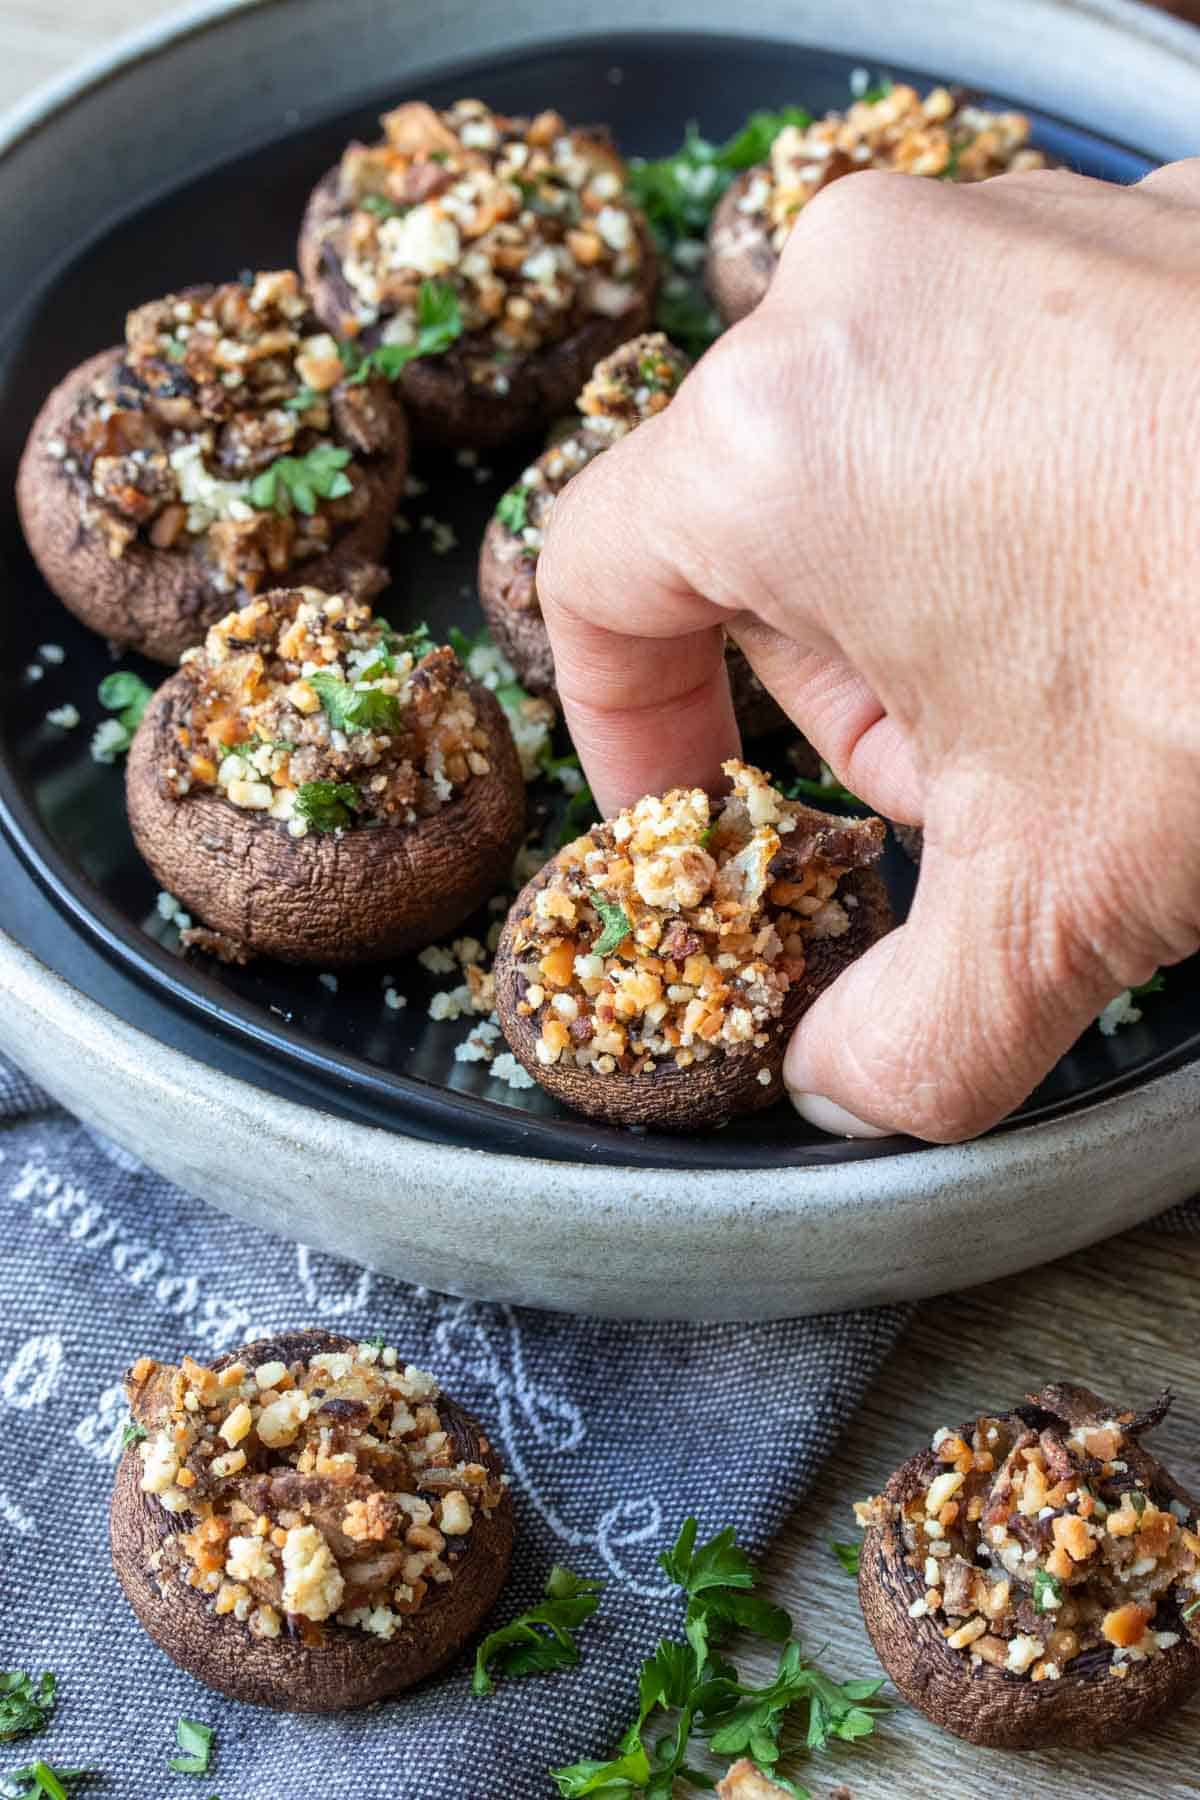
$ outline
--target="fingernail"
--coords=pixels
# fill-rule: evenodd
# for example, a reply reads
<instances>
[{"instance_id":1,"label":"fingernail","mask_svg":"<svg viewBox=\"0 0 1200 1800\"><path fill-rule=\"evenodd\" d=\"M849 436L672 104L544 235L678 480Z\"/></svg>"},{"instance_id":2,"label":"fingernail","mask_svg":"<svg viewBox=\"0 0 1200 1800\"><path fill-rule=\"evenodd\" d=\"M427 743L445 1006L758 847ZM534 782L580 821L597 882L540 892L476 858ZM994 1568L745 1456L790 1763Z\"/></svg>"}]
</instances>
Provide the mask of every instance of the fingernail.
<instances>
[{"instance_id":1,"label":"fingernail","mask_svg":"<svg viewBox=\"0 0 1200 1800\"><path fill-rule=\"evenodd\" d=\"M789 1091L791 1103L802 1119L824 1133L850 1138L875 1139L891 1135L889 1131L861 1120L840 1105L823 1096Z\"/></svg>"}]
</instances>

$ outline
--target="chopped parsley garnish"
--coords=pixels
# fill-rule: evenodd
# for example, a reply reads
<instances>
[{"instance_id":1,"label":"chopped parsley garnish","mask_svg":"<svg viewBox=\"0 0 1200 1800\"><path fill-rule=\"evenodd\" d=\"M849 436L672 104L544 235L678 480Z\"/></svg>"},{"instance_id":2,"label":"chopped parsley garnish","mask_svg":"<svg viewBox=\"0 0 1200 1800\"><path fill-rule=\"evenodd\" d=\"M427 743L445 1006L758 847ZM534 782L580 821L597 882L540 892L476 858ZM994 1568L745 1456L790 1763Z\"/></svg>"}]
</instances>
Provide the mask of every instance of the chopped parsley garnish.
<instances>
[{"instance_id":1,"label":"chopped parsley garnish","mask_svg":"<svg viewBox=\"0 0 1200 1800\"><path fill-rule=\"evenodd\" d=\"M303 414L326 396L307 385L302 385L295 394L291 396L283 402L284 409Z\"/></svg>"},{"instance_id":2,"label":"chopped parsley garnish","mask_svg":"<svg viewBox=\"0 0 1200 1800\"><path fill-rule=\"evenodd\" d=\"M632 923L619 903L609 899L598 891L593 890L589 897L603 923L603 931L592 946L592 953L602 957L612 954L626 939L633 930Z\"/></svg>"},{"instance_id":3,"label":"chopped parsley garnish","mask_svg":"<svg viewBox=\"0 0 1200 1800\"><path fill-rule=\"evenodd\" d=\"M1131 995L1134 999L1140 999L1163 991L1166 984L1163 972L1159 969L1145 982L1133 987L1130 991Z\"/></svg>"},{"instance_id":4,"label":"chopped parsley garnish","mask_svg":"<svg viewBox=\"0 0 1200 1800\"><path fill-rule=\"evenodd\" d=\"M153 693L152 689L135 673L123 670L110 673L99 684L98 697L102 706L117 715L115 719L107 722L100 728L105 734L106 761L127 751Z\"/></svg>"},{"instance_id":5,"label":"chopped parsley garnish","mask_svg":"<svg viewBox=\"0 0 1200 1800\"><path fill-rule=\"evenodd\" d=\"M257 476L250 485L249 496L251 504L259 510L272 510L285 515L296 509L308 517L316 511L318 499L335 499L349 494L354 486L344 470L351 457L350 450L328 443L321 443L300 458L287 456L279 458Z\"/></svg>"},{"instance_id":6,"label":"chopped parsley garnish","mask_svg":"<svg viewBox=\"0 0 1200 1800\"><path fill-rule=\"evenodd\" d=\"M1139 1517L1145 1512L1147 1501L1146 1495L1142 1491L1132 1490L1128 1495L1132 1509Z\"/></svg>"},{"instance_id":7,"label":"chopped parsley garnish","mask_svg":"<svg viewBox=\"0 0 1200 1800\"><path fill-rule=\"evenodd\" d=\"M869 88L860 97L863 103L872 105L889 96L893 92L894 84L891 78L885 77Z\"/></svg>"},{"instance_id":8,"label":"chopped parsley garnish","mask_svg":"<svg viewBox=\"0 0 1200 1800\"><path fill-rule=\"evenodd\" d=\"M376 194L368 194L357 201L358 207L382 219L401 216L412 209L408 206L398 205L385 196Z\"/></svg>"},{"instance_id":9,"label":"chopped parsley garnish","mask_svg":"<svg viewBox=\"0 0 1200 1800\"><path fill-rule=\"evenodd\" d=\"M594 1613L599 1603L601 1583L580 1577L559 1564L550 1569L543 1601L505 1626L489 1634L478 1647L471 1691L478 1697L494 1692L493 1674L509 1678L577 1665L580 1653L572 1633Z\"/></svg>"},{"instance_id":10,"label":"chopped parsley garnish","mask_svg":"<svg viewBox=\"0 0 1200 1800\"><path fill-rule=\"evenodd\" d=\"M846 1572L852 1576L857 1576L859 1572L860 1556L860 1544L841 1542L835 1540L830 1543L830 1549Z\"/></svg>"},{"instance_id":11,"label":"chopped parsley garnish","mask_svg":"<svg viewBox=\"0 0 1200 1800\"><path fill-rule=\"evenodd\" d=\"M357 678L360 682L373 680L395 673L396 657L408 654L414 664L438 647L425 622L420 623L406 633L398 633L385 618L376 617L372 623L382 633L383 643L376 659L360 671Z\"/></svg>"},{"instance_id":12,"label":"chopped parsley garnish","mask_svg":"<svg viewBox=\"0 0 1200 1800\"><path fill-rule=\"evenodd\" d=\"M453 286L444 282L424 280L419 291L417 310L417 336L411 344L383 343L364 355L353 342L340 344L339 350L349 381L358 384L377 374L393 381L410 362L426 357L444 354L462 333L464 326L458 298Z\"/></svg>"},{"instance_id":13,"label":"chopped parsley garnish","mask_svg":"<svg viewBox=\"0 0 1200 1800\"><path fill-rule=\"evenodd\" d=\"M750 114L743 128L716 152L715 160L721 168L739 172L766 161L776 138L789 125L804 131L812 122L812 116L804 108L789 106L777 111L759 110Z\"/></svg>"},{"instance_id":14,"label":"chopped parsley garnish","mask_svg":"<svg viewBox=\"0 0 1200 1800\"><path fill-rule=\"evenodd\" d=\"M370 731L396 732L401 728L401 705L397 696L376 688L353 687L335 675L319 671L306 678L308 684L317 695L332 726L347 732Z\"/></svg>"},{"instance_id":15,"label":"chopped parsley garnish","mask_svg":"<svg viewBox=\"0 0 1200 1800\"><path fill-rule=\"evenodd\" d=\"M357 787L351 783L335 783L325 779L302 784L297 790L294 806L294 813L318 831L330 832L346 827L353 822L353 807L359 799Z\"/></svg>"},{"instance_id":16,"label":"chopped parsley garnish","mask_svg":"<svg viewBox=\"0 0 1200 1800\"><path fill-rule=\"evenodd\" d=\"M1056 1609L1063 1601L1063 1587L1061 1581L1046 1570L1039 1569L1035 1571L1033 1582L1033 1602L1035 1611L1040 1614Z\"/></svg>"},{"instance_id":17,"label":"chopped parsley garnish","mask_svg":"<svg viewBox=\"0 0 1200 1800\"><path fill-rule=\"evenodd\" d=\"M596 1795L605 1800L644 1794L647 1800L668 1800L677 1778L702 1789L715 1786L713 1778L687 1763L692 1738L701 1737L719 1756L748 1757L788 1793L803 1797L806 1791L776 1772L784 1723L792 1709L805 1708L808 1748L825 1750L834 1739L850 1742L873 1732L881 1680L835 1683L804 1656L787 1611L753 1592L756 1574L729 1527L697 1548L697 1523L692 1517L686 1521L673 1548L659 1557L660 1566L685 1593L687 1603L682 1639L664 1638L640 1669L637 1712L610 1760L587 1759L550 1772L562 1796ZM718 1652L722 1641L732 1629L748 1630L782 1646L774 1675L761 1687L740 1683L736 1667Z\"/></svg>"},{"instance_id":18,"label":"chopped parsley garnish","mask_svg":"<svg viewBox=\"0 0 1200 1800\"><path fill-rule=\"evenodd\" d=\"M124 1426L121 1438L121 1447L122 1451L143 1440L148 1436L147 1428L131 1419Z\"/></svg>"},{"instance_id":19,"label":"chopped parsley garnish","mask_svg":"<svg viewBox=\"0 0 1200 1800\"><path fill-rule=\"evenodd\" d=\"M496 507L496 515L500 522L516 535L520 534L528 525L528 502L530 490L526 486L516 485L507 491L502 497Z\"/></svg>"},{"instance_id":20,"label":"chopped parsley garnish","mask_svg":"<svg viewBox=\"0 0 1200 1800\"><path fill-rule=\"evenodd\" d=\"M213 1736L213 1729L202 1723L184 1718L179 1719L176 1730L178 1744L183 1754L169 1759L168 1766L172 1771L180 1773L207 1773L209 1769Z\"/></svg>"},{"instance_id":21,"label":"chopped parsley garnish","mask_svg":"<svg viewBox=\"0 0 1200 1800\"><path fill-rule=\"evenodd\" d=\"M41 1730L48 1722L56 1704L56 1677L48 1670L35 1679L25 1671L0 1672L0 1742L11 1741L20 1736Z\"/></svg>"},{"instance_id":22,"label":"chopped parsley garnish","mask_svg":"<svg viewBox=\"0 0 1200 1800\"><path fill-rule=\"evenodd\" d=\"M384 1333L380 1332L369 1338L363 1341L381 1354L386 1346L386 1341Z\"/></svg>"},{"instance_id":23,"label":"chopped parsley garnish","mask_svg":"<svg viewBox=\"0 0 1200 1800\"><path fill-rule=\"evenodd\" d=\"M186 345L176 336L170 335L165 339L167 360L173 363L181 363L186 355Z\"/></svg>"},{"instance_id":24,"label":"chopped parsley garnish","mask_svg":"<svg viewBox=\"0 0 1200 1800\"><path fill-rule=\"evenodd\" d=\"M485 625L472 639L458 626L451 626L447 635L448 642L455 652L459 660L465 667L471 655L475 650L491 647L490 633Z\"/></svg>"},{"instance_id":25,"label":"chopped parsley garnish","mask_svg":"<svg viewBox=\"0 0 1200 1800\"><path fill-rule=\"evenodd\" d=\"M1181 1616L1184 1620L1188 1620L1194 1616L1200 1609L1200 1597L1181 1609Z\"/></svg>"},{"instance_id":26,"label":"chopped parsley garnish","mask_svg":"<svg viewBox=\"0 0 1200 1800\"><path fill-rule=\"evenodd\" d=\"M220 746L223 755L233 755L247 760L262 748L290 752L296 750L296 744L289 740L264 738L256 733L247 739L237 742L223 741Z\"/></svg>"}]
</instances>

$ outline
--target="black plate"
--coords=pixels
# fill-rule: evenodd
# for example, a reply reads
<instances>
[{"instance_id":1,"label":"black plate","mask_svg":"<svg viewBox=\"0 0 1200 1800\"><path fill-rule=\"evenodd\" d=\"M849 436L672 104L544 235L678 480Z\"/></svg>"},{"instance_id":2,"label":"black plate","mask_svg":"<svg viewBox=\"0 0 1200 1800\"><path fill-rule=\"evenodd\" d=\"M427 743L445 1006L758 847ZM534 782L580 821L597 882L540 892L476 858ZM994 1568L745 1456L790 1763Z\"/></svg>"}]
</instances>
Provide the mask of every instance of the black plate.
<instances>
[{"instance_id":1,"label":"black plate","mask_svg":"<svg viewBox=\"0 0 1200 1800\"><path fill-rule=\"evenodd\" d=\"M488 1078L485 1066L453 1060L469 1024L434 1023L426 1016L429 996L455 979L430 977L411 960L388 969L410 1004L398 1013L385 1007L380 969L344 972L333 994L311 973L263 963L241 972L180 959L155 906L157 888L134 851L123 813L121 770L97 766L88 755L99 679L113 666L106 649L59 606L34 571L10 509L0 529L0 820L37 886L9 853L0 854L0 923L83 990L162 1041L263 1086L356 1119L440 1140L583 1161L693 1167L816 1164L914 1147L900 1139L848 1146L809 1134L785 1105L702 1140L659 1139L599 1127L563 1112L539 1090L517 1093ZM0 468L10 493L23 438L46 391L71 365L117 339L127 307L182 285L292 262L295 230L309 189L351 136L373 136L378 112L413 90L440 104L473 92L514 113L553 104L575 119L607 119L627 153L662 154L674 147L691 117L711 136L727 136L753 108L801 102L815 112L845 104L851 62L822 52L735 38L644 36L587 41L478 66L400 75L354 109L233 162L218 163L146 209L109 224L12 323L0 348ZM416 529L394 540L388 614L398 623L426 619L436 632L479 624L474 582L477 544L494 501L529 460L529 448L489 457L493 479L482 484L448 458L417 467L430 492L406 507ZM1197 967L1187 964L1145 1008L1144 1022L1109 1040L1090 1030L1010 1124L1071 1109L1194 1057L1200 1049ZM1070 165L1110 179L1133 180L1150 166L1147 159L1061 120L1035 114L1035 139ZM418 522L425 513L453 524L459 548L437 557ZM45 641L63 645L67 660L31 683L22 674ZM77 704L84 723L71 733L47 724L46 711L67 701ZM888 871L902 907L912 878L895 852Z\"/></svg>"}]
</instances>

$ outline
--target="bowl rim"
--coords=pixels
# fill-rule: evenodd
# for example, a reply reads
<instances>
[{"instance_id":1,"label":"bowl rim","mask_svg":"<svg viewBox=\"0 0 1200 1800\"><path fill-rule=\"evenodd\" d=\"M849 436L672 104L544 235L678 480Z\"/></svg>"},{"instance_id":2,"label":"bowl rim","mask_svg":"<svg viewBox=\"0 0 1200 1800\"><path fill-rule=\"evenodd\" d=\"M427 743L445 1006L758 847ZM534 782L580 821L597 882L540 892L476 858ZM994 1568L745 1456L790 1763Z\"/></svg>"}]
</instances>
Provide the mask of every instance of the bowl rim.
<instances>
[{"instance_id":1,"label":"bowl rim","mask_svg":"<svg viewBox=\"0 0 1200 1800\"><path fill-rule=\"evenodd\" d=\"M44 85L0 120L0 163L67 112L140 64L174 52L181 44L281 6L285 0L198 0L195 4L134 29L72 70ZM1130 0L1024 0L1024 23L1030 42L1055 23L1107 33L1106 49L1132 37L1188 67L1193 87L1200 72L1200 35L1189 25ZM816 0L799 22L785 4L769 0L757 12L751 36L802 35L810 43L819 34L824 47L884 61L893 53L897 60L918 61L922 53L901 26L883 19L861 0ZM1113 1090L1081 1096L1048 1118L1018 1119L974 1145L953 1147L955 1156L984 1151L1046 1130L1064 1120L1087 1119L1099 1113L1139 1115L1139 1099L1151 1089L1190 1096L1200 1088L1200 1069L1193 1061L1163 1074L1116 1077ZM1012 28L1009 0L975 0L969 29L974 36L993 34L991 54ZM779 1172L802 1178L820 1173L827 1182L850 1184L872 1158L856 1157L847 1161L776 1165ZM941 1155L939 1148L891 1138L877 1156L890 1167L919 1154L924 1159ZM692 31L715 25L722 12L715 0L699 0L688 8ZM554 42L583 34L571 28L574 17L586 18L587 7L574 1L554 8L561 25ZM959 0L931 0L921 11L925 22L954 22ZM645 27L644 9L629 0L617 0L608 28L619 31L628 17ZM596 1165L596 1180L652 1173L642 1165ZM725 1181L761 1182L762 1169L752 1168L707 1171ZM510 1158L519 1168L560 1167L564 1164L527 1153ZM537 5L516 8L527 40ZM693 1184L701 1172L691 1168L669 1174ZM870 31L872 49L862 50L862 32ZM438 1145L439 1153L456 1154L458 1146ZM428 1144L395 1132L399 1142ZM1008 78L994 71L990 77L1000 86ZM1029 83L1016 80L1016 91L1025 91Z\"/></svg>"}]
</instances>

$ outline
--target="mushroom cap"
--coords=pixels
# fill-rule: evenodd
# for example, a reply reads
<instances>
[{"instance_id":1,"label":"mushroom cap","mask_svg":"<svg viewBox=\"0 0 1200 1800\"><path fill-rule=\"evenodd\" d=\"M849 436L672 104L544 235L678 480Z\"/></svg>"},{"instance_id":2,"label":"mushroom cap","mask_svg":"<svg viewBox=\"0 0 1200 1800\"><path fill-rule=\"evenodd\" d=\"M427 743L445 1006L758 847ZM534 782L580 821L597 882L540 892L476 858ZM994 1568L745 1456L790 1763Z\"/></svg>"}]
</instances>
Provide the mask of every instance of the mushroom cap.
<instances>
[{"instance_id":1,"label":"mushroom cap","mask_svg":"<svg viewBox=\"0 0 1200 1800\"><path fill-rule=\"evenodd\" d=\"M544 429L570 409L596 363L628 339L647 329L653 316L659 277L656 249L644 219L634 214L642 255L637 282L630 289L630 307L617 318L593 313L563 339L522 356L506 368L509 389L501 395L470 381L468 367L473 339L462 338L442 355L414 360L403 370L396 384L409 412L415 435L423 442L451 447L492 448ZM310 197L300 231L296 260L316 314L336 334L354 304L334 249L324 238L325 228L343 212L338 195L338 171L335 167L319 180ZM369 346L373 334L367 329L359 340Z\"/></svg>"},{"instance_id":2,"label":"mushroom cap","mask_svg":"<svg viewBox=\"0 0 1200 1800\"><path fill-rule=\"evenodd\" d=\"M133 1444L118 1463L110 1515L110 1544L114 1570L140 1623L159 1648L197 1679L236 1700L290 1711L331 1712L374 1702L423 1680L453 1658L476 1633L503 1588L511 1560L514 1534L513 1508L507 1492L492 1513L477 1511L452 1582L432 1585L419 1611L404 1618L390 1641L331 1621L321 1627L319 1644L297 1637L259 1638L231 1614L216 1616L206 1595L179 1579L159 1583L154 1562L164 1543L189 1528L183 1518L168 1512L140 1488L142 1464ZM258 1340L214 1360L218 1370L240 1359L252 1367L267 1361L307 1359L319 1351L354 1351L356 1341L315 1328ZM484 1451L480 1424L459 1405L443 1396L435 1404L461 1461L477 1461L498 1476L503 1465L491 1445Z\"/></svg>"},{"instance_id":3,"label":"mushroom cap","mask_svg":"<svg viewBox=\"0 0 1200 1800\"><path fill-rule=\"evenodd\" d=\"M772 1105L783 1095L782 1066L790 1034L807 1009L850 963L892 928L894 920L886 888L875 868L852 868L839 883L839 896L852 896L858 903L850 912L851 928L842 936L812 942L803 979L789 989L781 1015L764 1027L770 1040L766 1048L735 1056L722 1054L683 1070L670 1060L641 1076L618 1071L603 1075L574 1065L542 1065L536 1056L537 1026L515 1009L521 996L515 940L517 922L531 909L536 894L550 880L553 860L526 885L510 910L502 930L494 961L496 1009L507 1041L518 1061L545 1089L573 1110L611 1123L679 1133L714 1128L733 1117ZM764 1068L770 1073L769 1084L758 1079ZM812 815L835 825L831 815Z\"/></svg>"},{"instance_id":4,"label":"mushroom cap","mask_svg":"<svg viewBox=\"0 0 1200 1800\"><path fill-rule=\"evenodd\" d=\"M860 1553L858 1592L868 1634L884 1668L902 1696L935 1723L973 1743L996 1748L1097 1747L1128 1737L1183 1702L1200 1684L1200 1644L1190 1622L1179 1618L1180 1643L1143 1661L1130 1664L1123 1679L1109 1677L1107 1653L1086 1650L1066 1665L1059 1679L1034 1682L982 1663L976 1667L964 1653L949 1648L933 1614L911 1619L907 1609L926 1589L920 1572L907 1565L902 1535L891 1516L867 1527ZM1127 1430L1148 1429L1161 1418L1165 1404L1139 1417L1072 1383L1051 1383L1015 1413L1026 1426L1066 1421L1070 1426L1122 1418ZM945 1466L928 1447L904 1462L888 1481L883 1496L901 1508ZM1143 1477L1151 1491L1196 1509L1196 1501L1137 1445L1127 1442L1122 1452L1134 1477ZM976 1423L972 1418L960 1428L969 1442Z\"/></svg>"},{"instance_id":5,"label":"mushroom cap","mask_svg":"<svg viewBox=\"0 0 1200 1800\"><path fill-rule=\"evenodd\" d=\"M730 326L752 312L764 297L780 261L771 243L768 228L760 218L739 211L739 203L754 180L770 172L758 166L742 172L733 181L714 210L708 227L705 284L723 322Z\"/></svg>"},{"instance_id":6,"label":"mushroom cap","mask_svg":"<svg viewBox=\"0 0 1200 1800\"><path fill-rule=\"evenodd\" d=\"M124 350L117 346L92 356L66 376L43 403L21 457L16 488L19 515L28 546L46 582L65 606L95 633L171 666L239 601L236 594L218 592L207 577L204 561L194 552L158 549L137 537L119 558L112 557L100 532L85 525L81 515L92 491L83 473L71 472L47 450L49 441L63 438L76 408L95 379L123 360ZM381 392L379 403L392 411L395 448L389 456L364 458L360 466L370 505L341 531L326 553L295 565L290 574L332 593L354 588L356 576L383 574L375 565L386 549L409 467L409 431L402 406L391 392Z\"/></svg>"},{"instance_id":7,"label":"mushroom cap","mask_svg":"<svg viewBox=\"0 0 1200 1800\"><path fill-rule=\"evenodd\" d=\"M288 962L329 967L379 959L426 945L457 925L505 884L525 830L525 787L507 719L492 692L472 680L467 681L479 720L491 736L490 772L475 777L434 815L408 826L362 827L293 838L283 823L237 807L214 790L195 788L179 799L164 791L160 775L178 749L177 728L189 719L195 690L186 668L168 679L153 696L129 749L126 772L127 810L137 848L162 887L179 899L195 919L256 952Z\"/></svg>"}]
</instances>

